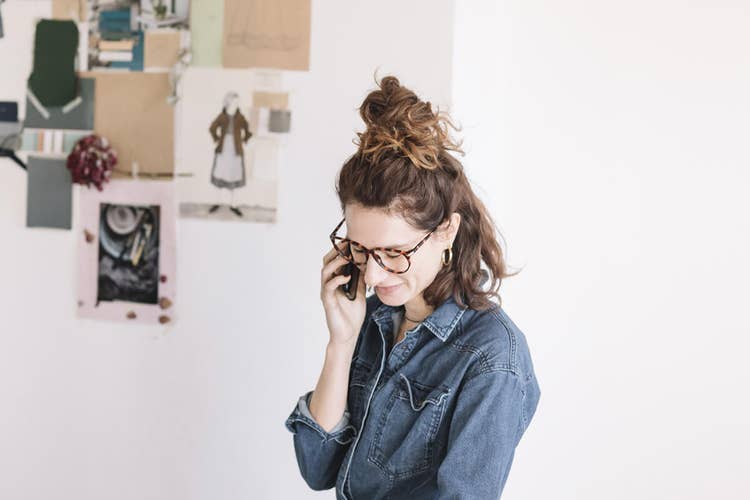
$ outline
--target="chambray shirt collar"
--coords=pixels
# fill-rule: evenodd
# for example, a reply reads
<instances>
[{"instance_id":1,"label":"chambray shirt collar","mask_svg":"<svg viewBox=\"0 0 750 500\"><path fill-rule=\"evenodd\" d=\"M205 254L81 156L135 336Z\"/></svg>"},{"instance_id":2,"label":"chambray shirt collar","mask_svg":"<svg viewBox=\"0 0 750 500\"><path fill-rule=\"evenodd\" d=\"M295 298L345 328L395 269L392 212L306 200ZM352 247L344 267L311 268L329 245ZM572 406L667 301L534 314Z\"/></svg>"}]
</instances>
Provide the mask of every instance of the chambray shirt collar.
<instances>
[{"instance_id":1,"label":"chambray shirt collar","mask_svg":"<svg viewBox=\"0 0 750 500\"><path fill-rule=\"evenodd\" d=\"M422 325L442 341L445 342L455 328L468 306L460 307L451 295L446 300L431 313L428 317L423 320ZM398 310L402 307L395 307L382 303L372 314L373 319L381 328L385 326L386 321L390 321L390 317L393 312Z\"/></svg>"}]
</instances>

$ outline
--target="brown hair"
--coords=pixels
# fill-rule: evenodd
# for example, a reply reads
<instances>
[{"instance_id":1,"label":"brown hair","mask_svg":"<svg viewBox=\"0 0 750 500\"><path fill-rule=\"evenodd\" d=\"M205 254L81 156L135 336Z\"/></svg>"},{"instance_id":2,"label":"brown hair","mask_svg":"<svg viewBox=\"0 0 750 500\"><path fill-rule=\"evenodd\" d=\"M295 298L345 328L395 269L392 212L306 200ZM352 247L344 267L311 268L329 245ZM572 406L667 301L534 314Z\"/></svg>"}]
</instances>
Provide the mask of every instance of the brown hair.
<instances>
[{"instance_id":1,"label":"brown hair","mask_svg":"<svg viewBox=\"0 0 750 500\"><path fill-rule=\"evenodd\" d=\"M499 290L502 280L518 273L508 274L503 253L496 236L502 237L486 207L473 191L460 163L449 151L464 154L460 142L455 142L450 136L448 127L459 130L444 112L433 112L430 102L422 102L412 90L401 85L395 76L384 76L378 84L380 88L369 93L359 108L360 114L367 127L353 142L360 147L343 165L336 180L336 190L343 210L350 202L369 208L382 208L386 213L399 215L415 228L430 231L457 211L462 217L452 248L453 256L450 265L441 268L434 280L423 292L425 301L435 308L452 295L458 304L477 310L485 310L493 307L490 297L496 297L501 305ZM485 291L481 287L486 279L491 279L489 289ZM483 261L488 270L480 269Z\"/></svg>"}]
</instances>

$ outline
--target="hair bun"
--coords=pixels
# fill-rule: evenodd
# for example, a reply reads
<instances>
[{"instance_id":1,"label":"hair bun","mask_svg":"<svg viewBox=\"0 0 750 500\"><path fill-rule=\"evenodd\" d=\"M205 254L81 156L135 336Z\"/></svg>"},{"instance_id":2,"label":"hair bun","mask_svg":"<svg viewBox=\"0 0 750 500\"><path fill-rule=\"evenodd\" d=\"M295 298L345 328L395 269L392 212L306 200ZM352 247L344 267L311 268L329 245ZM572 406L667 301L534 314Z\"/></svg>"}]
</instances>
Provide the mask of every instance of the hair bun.
<instances>
[{"instance_id":1,"label":"hair bun","mask_svg":"<svg viewBox=\"0 0 750 500\"><path fill-rule=\"evenodd\" d=\"M378 162L383 156L396 153L407 156L415 166L432 170L439 166L438 157L446 150L461 152L460 144L453 141L448 132L448 127L458 130L449 118L439 112L433 113L431 103L422 101L412 90L402 86L395 76L385 76L378 84L380 88L369 93L360 107L360 114L367 127L364 133L357 133L358 139L354 141L359 147L359 154L372 162Z\"/></svg>"}]
</instances>

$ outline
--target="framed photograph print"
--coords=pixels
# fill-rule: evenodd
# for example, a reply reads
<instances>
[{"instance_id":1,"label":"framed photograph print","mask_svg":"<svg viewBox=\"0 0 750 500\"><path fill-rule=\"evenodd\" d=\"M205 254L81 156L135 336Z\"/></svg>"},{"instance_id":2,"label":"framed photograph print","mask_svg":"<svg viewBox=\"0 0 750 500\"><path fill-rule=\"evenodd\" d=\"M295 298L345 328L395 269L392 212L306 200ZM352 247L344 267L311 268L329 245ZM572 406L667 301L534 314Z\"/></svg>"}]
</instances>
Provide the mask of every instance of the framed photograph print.
<instances>
[{"instance_id":1,"label":"framed photograph print","mask_svg":"<svg viewBox=\"0 0 750 500\"><path fill-rule=\"evenodd\" d=\"M82 188L80 199L80 223L78 275L78 317L132 322L165 324L175 321L174 308L176 286L175 271L176 208L173 181L116 180L106 183L103 190Z\"/></svg>"}]
</instances>

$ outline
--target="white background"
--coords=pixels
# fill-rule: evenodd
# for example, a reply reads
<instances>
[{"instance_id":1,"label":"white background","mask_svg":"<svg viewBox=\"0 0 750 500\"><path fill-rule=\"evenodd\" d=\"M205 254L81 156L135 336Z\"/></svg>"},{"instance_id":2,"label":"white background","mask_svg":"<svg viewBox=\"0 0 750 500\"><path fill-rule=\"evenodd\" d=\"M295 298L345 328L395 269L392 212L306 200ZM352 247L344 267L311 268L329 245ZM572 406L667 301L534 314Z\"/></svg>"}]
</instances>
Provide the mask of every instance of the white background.
<instances>
[{"instance_id":1,"label":"white background","mask_svg":"<svg viewBox=\"0 0 750 500\"><path fill-rule=\"evenodd\" d=\"M510 265L524 270L503 284L503 307L527 336L542 392L537 414L517 450L503 499L747 499L747 466L750 323L745 315L750 273L748 174L750 118L750 6L740 1L687 2L674 0L474 2L313 1L311 72L285 74L284 83L295 94L292 130L280 159L278 225L180 219L178 226L178 325L148 328L75 319L75 224L72 232L25 228L25 173L6 160L0 160L0 284L0 499L267 499L333 498L333 491L311 493L299 476L290 435L282 425L299 395L315 386L328 334L318 296L320 264L340 211L333 187L335 173L352 150L354 131L362 129L356 108L373 84L373 71L395 74L429 100L451 109L464 128L467 172L503 230ZM31 16L49 13L48 1L11 0L1 6L7 37L0 40L0 99L21 99L30 67Z\"/></svg>"},{"instance_id":2,"label":"white background","mask_svg":"<svg viewBox=\"0 0 750 500\"><path fill-rule=\"evenodd\" d=\"M508 242L510 263L525 270L506 282L504 306L529 339L542 392L538 413L519 447L503 498L545 500L750 499L750 480L747 471L750 369L747 360L750 344L749 295L750 214L750 4L739 0L526 1L458 2L455 38L454 104L463 122L470 152L465 165L487 193Z\"/></svg>"}]
</instances>

